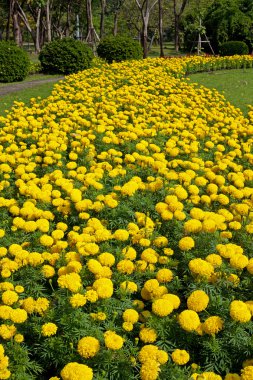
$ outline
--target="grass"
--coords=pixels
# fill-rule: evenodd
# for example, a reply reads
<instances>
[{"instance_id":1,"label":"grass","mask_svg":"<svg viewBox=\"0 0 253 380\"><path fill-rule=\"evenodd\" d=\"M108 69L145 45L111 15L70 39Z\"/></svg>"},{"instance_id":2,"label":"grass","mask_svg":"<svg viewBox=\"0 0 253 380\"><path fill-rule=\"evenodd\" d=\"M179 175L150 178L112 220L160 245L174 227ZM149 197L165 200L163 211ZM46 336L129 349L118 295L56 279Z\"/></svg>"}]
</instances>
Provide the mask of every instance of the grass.
<instances>
[{"instance_id":1,"label":"grass","mask_svg":"<svg viewBox=\"0 0 253 380\"><path fill-rule=\"evenodd\" d=\"M164 45L164 52L165 56L172 56L176 57L179 56L183 56L185 53L183 51L177 52L176 51L172 42L166 42ZM148 55L150 57L159 57L160 55L160 49L159 45L152 45L152 47Z\"/></svg>"},{"instance_id":2,"label":"grass","mask_svg":"<svg viewBox=\"0 0 253 380\"><path fill-rule=\"evenodd\" d=\"M60 76L58 74L54 75L38 74L34 74L27 76L22 82L18 81L20 82L4 83L0 83L0 88L5 87L7 87L11 85L16 84L27 82L52 78L56 78Z\"/></svg>"},{"instance_id":3,"label":"grass","mask_svg":"<svg viewBox=\"0 0 253 380\"><path fill-rule=\"evenodd\" d=\"M191 81L212 89L213 88L217 89L219 92L223 93L227 100L232 104L237 107L241 109L244 115L246 116L248 111L248 104L253 105L253 69L235 69L231 70L226 70L200 73L189 75Z\"/></svg>"},{"instance_id":4,"label":"grass","mask_svg":"<svg viewBox=\"0 0 253 380\"><path fill-rule=\"evenodd\" d=\"M7 113L4 111L9 109L13 106L13 102L16 101L23 102L27 105L31 104L30 103L30 98L35 98L39 96L42 98L44 98L48 97L53 89L55 82L51 82L49 83L41 84L37 86L33 86L33 88L30 88L18 91L19 92L14 93L1 97L0 98L0 115L4 115Z\"/></svg>"}]
</instances>

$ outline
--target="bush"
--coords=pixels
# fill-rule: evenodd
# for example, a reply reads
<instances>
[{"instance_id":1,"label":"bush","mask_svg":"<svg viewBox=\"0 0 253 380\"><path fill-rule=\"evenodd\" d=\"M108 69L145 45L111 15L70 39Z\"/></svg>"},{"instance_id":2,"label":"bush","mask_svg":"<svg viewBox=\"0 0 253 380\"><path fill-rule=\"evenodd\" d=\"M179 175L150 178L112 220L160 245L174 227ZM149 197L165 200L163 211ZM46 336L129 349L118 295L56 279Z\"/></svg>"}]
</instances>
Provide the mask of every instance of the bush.
<instances>
[{"instance_id":1,"label":"bush","mask_svg":"<svg viewBox=\"0 0 253 380\"><path fill-rule=\"evenodd\" d=\"M132 39L128 37L122 36L113 36L105 38L98 46L97 51L98 56L104 59L111 64L113 61L119 62L120 61L132 59L138 59L142 58L142 50L140 44Z\"/></svg>"},{"instance_id":2,"label":"bush","mask_svg":"<svg viewBox=\"0 0 253 380\"><path fill-rule=\"evenodd\" d=\"M220 45L220 55L223 56L242 55L250 54L249 53L249 49L246 43L242 41L229 41Z\"/></svg>"},{"instance_id":3,"label":"bush","mask_svg":"<svg viewBox=\"0 0 253 380\"><path fill-rule=\"evenodd\" d=\"M89 68L91 65L93 54L90 48L85 44L79 41L69 38L65 38L61 40L56 40L46 44L42 49L39 55L39 59L41 63L42 72L50 74L68 74L75 73L82 70Z\"/></svg>"},{"instance_id":4,"label":"bush","mask_svg":"<svg viewBox=\"0 0 253 380\"><path fill-rule=\"evenodd\" d=\"M29 69L29 65L30 65L28 56L26 52L19 47L12 43L4 41L0 41L0 82L8 82L21 81L27 76Z\"/></svg>"},{"instance_id":5,"label":"bush","mask_svg":"<svg viewBox=\"0 0 253 380\"><path fill-rule=\"evenodd\" d=\"M30 75L37 74L41 72L41 66L40 62L34 62L30 61L29 69L29 73Z\"/></svg>"}]
</instances>

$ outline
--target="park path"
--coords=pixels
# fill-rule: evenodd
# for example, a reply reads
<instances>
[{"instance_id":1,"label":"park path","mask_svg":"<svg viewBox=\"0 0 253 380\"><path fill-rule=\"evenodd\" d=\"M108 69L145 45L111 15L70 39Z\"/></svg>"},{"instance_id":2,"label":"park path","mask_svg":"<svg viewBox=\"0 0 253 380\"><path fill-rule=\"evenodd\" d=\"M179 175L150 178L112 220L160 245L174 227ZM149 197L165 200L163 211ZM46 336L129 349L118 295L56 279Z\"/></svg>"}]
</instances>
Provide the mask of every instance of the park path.
<instances>
[{"instance_id":1,"label":"park path","mask_svg":"<svg viewBox=\"0 0 253 380\"><path fill-rule=\"evenodd\" d=\"M35 86L43 84L52 82L56 82L62 79L64 79L64 77L56 77L52 78L42 79L31 81L23 82L12 84L7 85L2 87L0 87L0 97L2 97L11 93L14 93L24 89L31 88L35 87Z\"/></svg>"}]
</instances>

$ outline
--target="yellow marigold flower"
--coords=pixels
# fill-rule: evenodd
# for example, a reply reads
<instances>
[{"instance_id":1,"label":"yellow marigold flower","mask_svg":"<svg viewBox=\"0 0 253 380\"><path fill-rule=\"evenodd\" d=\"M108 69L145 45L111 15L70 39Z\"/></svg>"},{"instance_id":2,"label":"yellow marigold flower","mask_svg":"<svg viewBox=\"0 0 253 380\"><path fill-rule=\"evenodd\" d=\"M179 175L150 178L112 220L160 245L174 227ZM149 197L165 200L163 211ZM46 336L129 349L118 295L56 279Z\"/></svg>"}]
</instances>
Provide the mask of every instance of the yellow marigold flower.
<instances>
[{"instance_id":1,"label":"yellow marigold flower","mask_svg":"<svg viewBox=\"0 0 253 380\"><path fill-rule=\"evenodd\" d=\"M93 287L95 291L96 290L98 297L103 299L112 297L113 291L113 284L111 280L106 278L102 278L97 280L93 283Z\"/></svg>"},{"instance_id":2,"label":"yellow marigold flower","mask_svg":"<svg viewBox=\"0 0 253 380\"><path fill-rule=\"evenodd\" d=\"M106 252L102 253L98 256L99 263L100 262L102 265L110 267L114 265L115 261L115 257L110 253Z\"/></svg>"},{"instance_id":3,"label":"yellow marigold flower","mask_svg":"<svg viewBox=\"0 0 253 380\"><path fill-rule=\"evenodd\" d=\"M141 380L154 380L158 379L159 374L160 370L160 364L155 360L151 359L143 363L140 370L140 374Z\"/></svg>"},{"instance_id":4,"label":"yellow marigold flower","mask_svg":"<svg viewBox=\"0 0 253 380\"><path fill-rule=\"evenodd\" d=\"M188 309L198 312L205 310L209 302L209 298L207 294L204 291L200 290L195 290L197 291L193 291L187 300L187 305Z\"/></svg>"},{"instance_id":5,"label":"yellow marigold flower","mask_svg":"<svg viewBox=\"0 0 253 380\"><path fill-rule=\"evenodd\" d=\"M156 299L152 304L152 311L154 314L159 316L162 317L168 316L173 310L173 305L169 300L165 299Z\"/></svg>"},{"instance_id":6,"label":"yellow marigold flower","mask_svg":"<svg viewBox=\"0 0 253 380\"><path fill-rule=\"evenodd\" d=\"M164 268L162 269L161 269L157 272L156 277L156 278L159 282L160 283L164 283L172 281L173 277L173 273L170 269Z\"/></svg>"},{"instance_id":7,"label":"yellow marigold flower","mask_svg":"<svg viewBox=\"0 0 253 380\"><path fill-rule=\"evenodd\" d=\"M193 248L194 248L195 244L194 240L192 239L194 238L189 237L185 237L181 239L180 238L179 245L180 250L185 251L187 251Z\"/></svg>"},{"instance_id":8,"label":"yellow marigold flower","mask_svg":"<svg viewBox=\"0 0 253 380\"><path fill-rule=\"evenodd\" d=\"M240 375L239 375L235 373L229 373L225 376L224 380L241 380L241 379Z\"/></svg>"},{"instance_id":9,"label":"yellow marigold flower","mask_svg":"<svg viewBox=\"0 0 253 380\"><path fill-rule=\"evenodd\" d=\"M107 331L104 333L105 345L106 347L113 350L118 350L122 348L124 342L123 338L114 332L112 331Z\"/></svg>"},{"instance_id":10,"label":"yellow marigold flower","mask_svg":"<svg viewBox=\"0 0 253 380\"><path fill-rule=\"evenodd\" d=\"M15 323L24 323L27 319L27 312L25 310L18 308L14 309L13 308L10 312L10 319Z\"/></svg>"},{"instance_id":11,"label":"yellow marigold flower","mask_svg":"<svg viewBox=\"0 0 253 380\"><path fill-rule=\"evenodd\" d=\"M70 303L73 308L81 307L85 305L87 301L86 296L83 295L79 293L77 293L73 295L70 298Z\"/></svg>"},{"instance_id":12,"label":"yellow marigold flower","mask_svg":"<svg viewBox=\"0 0 253 380\"><path fill-rule=\"evenodd\" d=\"M82 192L78 189L73 189L70 193L70 198L72 201L72 202L76 203L81 201L82 199Z\"/></svg>"},{"instance_id":13,"label":"yellow marigold flower","mask_svg":"<svg viewBox=\"0 0 253 380\"><path fill-rule=\"evenodd\" d=\"M140 330L139 336L142 342L143 341L145 343L153 343L155 342L157 338L157 334L155 330L152 328L145 327Z\"/></svg>"},{"instance_id":14,"label":"yellow marigold flower","mask_svg":"<svg viewBox=\"0 0 253 380\"><path fill-rule=\"evenodd\" d=\"M230 258L230 265L234 268L240 270L244 269L248 265L249 261L248 257L244 255L242 255L238 254L240 255L235 255Z\"/></svg>"},{"instance_id":15,"label":"yellow marigold flower","mask_svg":"<svg viewBox=\"0 0 253 380\"><path fill-rule=\"evenodd\" d=\"M129 331L128 332L133 330L134 325L130 322L123 322L122 327L125 331Z\"/></svg>"},{"instance_id":16,"label":"yellow marigold flower","mask_svg":"<svg viewBox=\"0 0 253 380\"><path fill-rule=\"evenodd\" d=\"M43 265L42 270L41 268L42 273L46 278L50 278L54 276L55 274L55 270L53 266L47 265Z\"/></svg>"},{"instance_id":17,"label":"yellow marigold flower","mask_svg":"<svg viewBox=\"0 0 253 380\"><path fill-rule=\"evenodd\" d=\"M149 279L151 280L147 280L144 284L144 286L145 290L146 290L151 293L152 292L158 288L159 288L159 283L157 279Z\"/></svg>"},{"instance_id":18,"label":"yellow marigold flower","mask_svg":"<svg viewBox=\"0 0 253 380\"><path fill-rule=\"evenodd\" d=\"M131 247L126 247L122 249L122 254L124 255L125 259L127 259L131 260L131 261L136 259L137 254L135 249Z\"/></svg>"},{"instance_id":19,"label":"yellow marigold flower","mask_svg":"<svg viewBox=\"0 0 253 380\"><path fill-rule=\"evenodd\" d=\"M189 332L196 330L200 324L200 320L198 315L195 311L191 310L185 310L181 312L178 317L178 321L182 329Z\"/></svg>"},{"instance_id":20,"label":"yellow marigold flower","mask_svg":"<svg viewBox=\"0 0 253 380\"><path fill-rule=\"evenodd\" d=\"M206 232L211 233L215 232L217 228L215 221L210 219L207 219L202 222L202 231Z\"/></svg>"},{"instance_id":21,"label":"yellow marigold flower","mask_svg":"<svg viewBox=\"0 0 253 380\"><path fill-rule=\"evenodd\" d=\"M128 240L129 236L129 232L127 230L121 229L119 229L114 232L113 237L117 240L124 241Z\"/></svg>"},{"instance_id":22,"label":"yellow marigold flower","mask_svg":"<svg viewBox=\"0 0 253 380\"><path fill-rule=\"evenodd\" d=\"M95 356L96 355L100 348L100 343L98 339L94 338L95 337L87 336L89 337L85 337L79 340L77 348L78 352L83 358L87 359Z\"/></svg>"},{"instance_id":23,"label":"yellow marigold flower","mask_svg":"<svg viewBox=\"0 0 253 380\"><path fill-rule=\"evenodd\" d=\"M21 334L16 334L14 337L15 342L20 343L22 343L24 340L24 336Z\"/></svg>"},{"instance_id":24,"label":"yellow marigold flower","mask_svg":"<svg viewBox=\"0 0 253 380\"><path fill-rule=\"evenodd\" d=\"M36 231L37 227L37 225L35 221L27 221L29 222L25 222L22 228L23 228L24 231L29 233L32 232Z\"/></svg>"},{"instance_id":25,"label":"yellow marigold flower","mask_svg":"<svg viewBox=\"0 0 253 380\"><path fill-rule=\"evenodd\" d=\"M205 333L211 335L215 334L222 330L224 325L224 323L222 319L220 317L216 316L212 316L208 318L207 318L203 324L202 323L202 328Z\"/></svg>"},{"instance_id":26,"label":"yellow marigold flower","mask_svg":"<svg viewBox=\"0 0 253 380\"><path fill-rule=\"evenodd\" d=\"M22 301L22 308L27 311L28 314L32 314L34 312L35 308L36 301L31 297L29 297L23 300Z\"/></svg>"},{"instance_id":27,"label":"yellow marigold flower","mask_svg":"<svg viewBox=\"0 0 253 380\"><path fill-rule=\"evenodd\" d=\"M18 286L15 286L15 291L18 293L23 293L24 291L24 287L20 285L16 285Z\"/></svg>"},{"instance_id":28,"label":"yellow marigold flower","mask_svg":"<svg viewBox=\"0 0 253 380\"><path fill-rule=\"evenodd\" d=\"M185 350L183 350L177 349L173 351L171 355L173 362L178 365L185 365L190 360L190 356L188 352Z\"/></svg>"},{"instance_id":29,"label":"yellow marigold flower","mask_svg":"<svg viewBox=\"0 0 253 380\"><path fill-rule=\"evenodd\" d=\"M201 380L222 380L222 377L221 376L216 374L213 372L204 372L200 375L204 378ZM198 377L197 380L199 380Z\"/></svg>"},{"instance_id":30,"label":"yellow marigold flower","mask_svg":"<svg viewBox=\"0 0 253 380\"><path fill-rule=\"evenodd\" d=\"M56 324L49 322L50 323L46 323L42 325L42 335L47 337L50 336L55 335L57 331L58 328Z\"/></svg>"},{"instance_id":31,"label":"yellow marigold flower","mask_svg":"<svg viewBox=\"0 0 253 380\"><path fill-rule=\"evenodd\" d=\"M251 314L248 307L247 306L244 302L237 300L233 301L232 301L230 305L230 315L233 320L243 323L247 322L251 320Z\"/></svg>"},{"instance_id":32,"label":"yellow marigold flower","mask_svg":"<svg viewBox=\"0 0 253 380\"><path fill-rule=\"evenodd\" d=\"M162 350L159 350L157 353L156 358L157 356L157 360L160 364L164 364L168 361L169 357L166 351Z\"/></svg>"},{"instance_id":33,"label":"yellow marigold flower","mask_svg":"<svg viewBox=\"0 0 253 380\"><path fill-rule=\"evenodd\" d=\"M193 274L208 278L214 273L214 268L211 264L200 258L198 258L190 260L189 264L189 268L190 270Z\"/></svg>"},{"instance_id":34,"label":"yellow marigold flower","mask_svg":"<svg viewBox=\"0 0 253 380\"><path fill-rule=\"evenodd\" d=\"M82 285L81 277L76 273L68 273L70 274L65 274L60 276L57 281L59 286L59 287L68 289L72 292L78 292Z\"/></svg>"},{"instance_id":35,"label":"yellow marigold flower","mask_svg":"<svg viewBox=\"0 0 253 380\"><path fill-rule=\"evenodd\" d=\"M77 363L78 362L71 362L66 365L62 370L60 374L62 378L62 380L92 380L93 378L93 372L91 368L86 365Z\"/></svg>"},{"instance_id":36,"label":"yellow marigold flower","mask_svg":"<svg viewBox=\"0 0 253 380\"><path fill-rule=\"evenodd\" d=\"M100 262L94 259L89 259L87 263L87 267L91 273L92 272L93 274L97 274L101 272L102 270L102 266Z\"/></svg>"},{"instance_id":37,"label":"yellow marigold flower","mask_svg":"<svg viewBox=\"0 0 253 380\"><path fill-rule=\"evenodd\" d=\"M249 380L253 379L253 366L248 366L244 368L241 372L241 380Z\"/></svg>"},{"instance_id":38,"label":"yellow marigold flower","mask_svg":"<svg viewBox=\"0 0 253 380\"><path fill-rule=\"evenodd\" d=\"M215 254L211 254L209 255L204 259L208 262L214 266L212 267L219 267L222 263L222 259L219 255Z\"/></svg>"},{"instance_id":39,"label":"yellow marigold flower","mask_svg":"<svg viewBox=\"0 0 253 380\"><path fill-rule=\"evenodd\" d=\"M66 230L67 232L68 226L66 223L60 222L58 224L57 222L56 228L65 232Z\"/></svg>"},{"instance_id":40,"label":"yellow marigold flower","mask_svg":"<svg viewBox=\"0 0 253 380\"><path fill-rule=\"evenodd\" d=\"M1 229L0 230L0 238L4 237L5 235L5 230Z\"/></svg>"},{"instance_id":41,"label":"yellow marigold flower","mask_svg":"<svg viewBox=\"0 0 253 380\"><path fill-rule=\"evenodd\" d=\"M14 303L18 301L19 297L17 293L15 291L11 290L5 290L7 291L3 292L2 296L2 300L5 305L9 305L9 306L14 304Z\"/></svg>"},{"instance_id":42,"label":"yellow marigold flower","mask_svg":"<svg viewBox=\"0 0 253 380\"><path fill-rule=\"evenodd\" d=\"M172 294L168 293L170 294L165 294L161 297L164 299L165 299L169 300L172 304L174 309L177 309L180 305L181 302L179 297L176 295Z\"/></svg>"},{"instance_id":43,"label":"yellow marigold flower","mask_svg":"<svg viewBox=\"0 0 253 380\"><path fill-rule=\"evenodd\" d=\"M40 314L41 315L43 315L45 311L49 308L49 303L48 299L47 299L43 297L39 297L34 303L34 312L36 312Z\"/></svg>"},{"instance_id":44,"label":"yellow marigold flower","mask_svg":"<svg viewBox=\"0 0 253 380\"><path fill-rule=\"evenodd\" d=\"M132 274L135 269L135 265L129 260L122 260L118 262L117 266L117 270L122 273L128 274Z\"/></svg>"},{"instance_id":45,"label":"yellow marigold flower","mask_svg":"<svg viewBox=\"0 0 253 380\"><path fill-rule=\"evenodd\" d=\"M157 361L157 355L159 350L157 346L153 345L144 345L139 352L138 357L139 361L142 363L148 362L149 360L153 360Z\"/></svg>"},{"instance_id":46,"label":"yellow marigold flower","mask_svg":"<svg viewBox=\"0 0 253 380\"><path fill-rule=\"evenodd\" d=\"M153 245L155 245L157 247L166 247L168 244L168 239L164 236L160 236L156 238L153 241Z\"/></svg>"},{"instance_id":47,"label":"yellow marigold flower","mask_svg":"<svg viewBox=\"0 0 253 380\"><path fill-rule=\"evenodd\" d=\"M157 263L158 259L157 257L158 255L155 250L151 248L148 248L144 250L141 255L141 259L147 262L148 263L154 264Z\"/></svg>"},{"instance_id":48,"label":"yellow marigold flower","mask_svg":"<svg viewBox=\"0 0 253 380\"><path fill-rule=\"evenodd\" d=\"M122 318L123 316L124 321L133 323L133 324L137 322L139 318L139 315L137 311L133 309L126 309L123 313Z\"/></svg>"},{"instance_id":49,"label":"yellow marigold flower","mask_svg":"<svg viewBox=\"0 0 253 380\"><path fill-rule=\"evenodd\" d=\"M131 281L125 281L121 283L120 286L121 289L127 292L132 293L136 292L138 289L137 284Z\"/></svg>"},{"instance_id":50,"label":"yellow marigold flower","mask_svg":"<svg viewBox=\"0 0 253 380\"><path fill-rule=\"evenodd\" d=\"M0 338L1 336L4 340L8 340L10 339L15 335L16 331L16 327L13 325L9 325L1 324L0 327Z\"/></svg>"},{"instance_id":51,"label":"yellow marigold flower","mask_svg":"<svg viewBox=\"0 0 253 380\"><path fill-rule=\"evenodd\" d=\"M2 380L9 379L11 375L11 373L8 369L4 369L0 371L1 378Z\"/></svg>"},{"instance_id":52,"label":"yellow marigold flower","mask_svg":"<svg viewBox=\"0 0 253 380\"><path fill-rule=\"evenodd\" d=\"M52 237L48 235L42 235L40 238L40 242L43 246L50 247L53 245L54 241Z\"/></svg>"},{"instance_id":53,"label":"yellow marigold flower","mask_svg":"<svg viewBox=\"0 0 253 380\"><path fill-rule=\"evenodd\" d=\"M190 219L184 223L184 229L186 233L196 233L201 231L202 229L202 224L199 220L195 219Z\"/></svg>"},{"instance_id":54,"label":"yellow marigold flower","mask_svg":"<svg viewBox=\"0 0 253 380\"><path fill-rule=\"evenodd\" d=\"M0 305L0 318L2 319L6 319L4 320L10 319L10 314L13 309L9 306L5 305Z\"/></svg>"},{"instance_id":55,"label":"yellow marigold flower","mask_svg":"<svg viewBox=\"0 0 253 380\"><path fill-rule=\"evenodd\" d=\"M91 289L87 291L85 295L87 300L92 303L95 303L98 299L98 295L97 291L96 291L92 289Z\"/></svg>"}]
</instances>

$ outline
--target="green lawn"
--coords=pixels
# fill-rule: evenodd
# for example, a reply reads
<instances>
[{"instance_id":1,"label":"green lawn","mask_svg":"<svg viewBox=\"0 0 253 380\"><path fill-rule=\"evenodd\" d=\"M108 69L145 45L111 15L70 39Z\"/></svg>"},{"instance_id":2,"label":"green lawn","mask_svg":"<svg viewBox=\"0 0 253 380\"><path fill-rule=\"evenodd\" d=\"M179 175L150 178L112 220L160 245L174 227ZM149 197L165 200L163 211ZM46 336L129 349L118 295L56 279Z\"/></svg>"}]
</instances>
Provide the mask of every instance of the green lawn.
<instances>
[{"instance_id":1,"label":"green lawn","mask_svg":"<svg viewBox=\"0 0 253 380\"><path fill-rule=\"evenodd\" d=\"M56 78L60 76L58 74L54 75L41 74L39 73L40 74L36 74L28 75L23 81L8 83L0 83L0 88L5 87L7 87L11 85L16 84L27 82L52 78Z\"/></svg>"},{"instance_id":2,"label":"green lawn","mask_svg":"<svg viewBox=\"0 0 253 380\"><path fill-rule=\"evenodd\" d=\"M6 114L5 110L7 110L11 108L13 104L14 101L21 101L28 105L31 98L35 98L39 96L42 98L44 98L48 97L53 89L54 85L57 82L52 82L48 83L35 85L31 88L26 89L0 97L0 115L4 115Z\"/></svg>"},{"instance_id":3,"label":"green lawn","mask_svg":"<svg viewBox=\"0 0 253 380\"><path fill-rule=\"evenodd\" d=\"M247 105L253 105L253 69L236 69L234 70L226 70L193 74L189 76L191 82L195 82L199 84L212 89L213 88L217 89L219 92L223 93L227 100L231 102L235 106L240 108L246 117L248 110Z\"/></svg>"}]
</instances>

